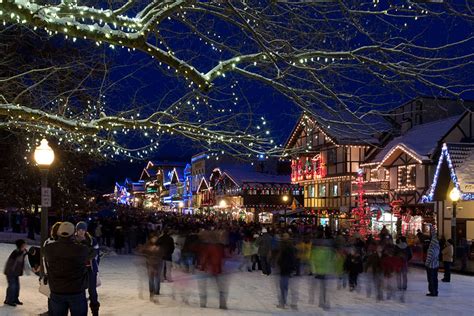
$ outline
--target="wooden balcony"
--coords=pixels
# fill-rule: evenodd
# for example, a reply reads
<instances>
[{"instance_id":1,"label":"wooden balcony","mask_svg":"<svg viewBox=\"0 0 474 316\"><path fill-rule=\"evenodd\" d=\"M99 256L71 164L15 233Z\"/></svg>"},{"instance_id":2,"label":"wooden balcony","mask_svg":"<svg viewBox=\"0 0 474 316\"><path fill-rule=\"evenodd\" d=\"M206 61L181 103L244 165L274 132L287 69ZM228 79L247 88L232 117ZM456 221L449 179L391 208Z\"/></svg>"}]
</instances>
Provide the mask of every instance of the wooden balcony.
<instances>
[{"instance_id":1,"label":"wooden balcony","mask_svg":"<svg viewBox=\"0 0 474 316\"><path fill-rule=\"evenodd\" d=\"M365 182L362 187L365 192L368 193L377 193L375 192L385 193L389 191L389 181L376 181L372 182ZM357 192L358 188L358 184L356 183L352 183L352 193Z\"/></svg>"}]
</instances>

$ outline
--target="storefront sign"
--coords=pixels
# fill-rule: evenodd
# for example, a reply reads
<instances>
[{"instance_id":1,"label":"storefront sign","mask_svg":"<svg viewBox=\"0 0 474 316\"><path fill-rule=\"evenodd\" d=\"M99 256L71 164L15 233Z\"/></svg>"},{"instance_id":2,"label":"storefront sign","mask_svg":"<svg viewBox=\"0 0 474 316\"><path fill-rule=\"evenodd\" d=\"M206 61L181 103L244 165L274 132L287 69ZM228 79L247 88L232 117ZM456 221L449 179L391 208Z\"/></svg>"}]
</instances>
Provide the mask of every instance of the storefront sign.
<instances>
[{"instance_id":1,"label":"storefront sign","mask_svg":"<svg viewBox=\"0 0 474 316\"><path fill-rule=\"evenodd\" d=\"M463 183L461 186L461 191L464 192L474 192L474 182L466 182L468 183Z\"/></svg>"}]
</instances>

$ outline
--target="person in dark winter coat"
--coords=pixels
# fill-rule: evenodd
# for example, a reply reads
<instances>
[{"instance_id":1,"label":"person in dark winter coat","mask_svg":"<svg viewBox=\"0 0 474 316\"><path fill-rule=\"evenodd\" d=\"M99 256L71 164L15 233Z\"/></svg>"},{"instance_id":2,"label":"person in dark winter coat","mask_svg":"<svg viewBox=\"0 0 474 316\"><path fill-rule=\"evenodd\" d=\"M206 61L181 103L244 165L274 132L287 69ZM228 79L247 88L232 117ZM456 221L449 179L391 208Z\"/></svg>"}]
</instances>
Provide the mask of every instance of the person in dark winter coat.
<instances>
[{"instance_id":1,"label":"person in dark winter coat","mask_svg":"<svg viewBox=\"0 0 474 316\"><path fill-rule=\"evenodd\" d=\"M283 233L282 240L280 246L280 251L279 256L277 262L278 267L280 271L279 294L279 303L277 307L282 309L286 307L288 294L290 287L290 282L291 274L296 271L296 264L297 260L296 256L297 252L296 248L293 246L288 233ZM292 291L292 300L291 305L292 309L297 309L297 301L296 290L293 286Z\"/></svg>"},{"instance_id":2,"label":"person in dark winter coat","mask_svg":"<svg viewBox=\"0 0 474 316\"><path fill-rule=\"evenodd\" d=\"M163 272L163 279L169 282L173 282L172 277L172 255L175 249L175 244L173 239L170 235L168 230L166 228L162 234L157 241L157 246L160 247L163 254L164 265Z\"/></svg>"},{"instance_id":3,"label":"person in dark winter coat","mask_svg":"<svg viewBox=\"0 0 474 316\"><path fill-rule=\"evenodd\" d=\"M358 280L358 276L363 270L362 258L359 251L358 251L354 248L352 248L346 258L345 266L345 270L348 271L349 279L349 283L350 291L352 291L357 288Z\"/></svg>"},{"instance_id":4,"label":"person in dark winter coat","mask_svg":"<svg viewBox=\"0 0 474 316\"><path fill-rule=\"evenodd\" d=\"M397 271L397 284L398 290L407 291L407 283L408 263L412 258L413 254L411 249L408 245L404 236L403 236L398 239L396 244L395 253L396 257L400 258L401 262L401 266L399 271Z\"/></svg>"},{"instance_id":5,"label":"person in dark winter coat","mask_svg":"<svg viewBox=\"0 0 474 316\"><path fill-rule=\"evenodd\" d=\"M370 297L372 292L372 284L375 289L376 293L376 300L378 301L383 300L383 274L382 257L383 249L381 245L373 247L370 252L368 256L366 264L365 271L369 273L369 279L367 287L367 297Z\"/></svg>"},{"instance_id":6,"label":"person in dark winter coat","mask_svg":"<svg viewBox=\"0 0 474 316\"><path fill-rule=\"evenodd\" d=\"M27 254L28 256L28 261L30 265L32 270L35 274L39 276L40 268L41 257L40 252L40 248L38 247L30 247Z\"/></svg>"},{"instance_id":7,"label":"person in dark winter coat","mask_svg":"<svg viewBox=\"0 0 474 316\"><path fill-rule=\"evenodd\" d=\"M122 226L118 226L115 228L114 235L114 247L117 254L122 254L125 244L125 239L123 230Z\"/></svg>"},{"instance_id":8,"label":"person in dark winter coat","mask_svg":"<svg viewBox=\"0 0 474 316\"><path fill-rule=\"evenodd\" d=\"M88 287L89 299L89 305L93 316L98 316L99 314L100 303L98 300L97 285L98 275L99 253L99 246L97 240L93 237L87 232L88 224L82 221L77 223L76 228L76 241L88 247L90 251L95 255L92 260L85 262L88 270L88 277L89 283Z\"/></svg>"},{"instance_id":9,"label":"person in dark winter coat","mask_svg":"<svg viewBox=\"0 0 474 316\"><path fill-rule=\"evenodd\" d=\"M87 315L87 303L85 291L88 287L88 271L86 263L94 258L94 252L88 247L78 243L74 239L75 226L69 222L62 222L58 229L58 241L46 245L44 249L45 262L48 273L48 283L51 291L50 298L50 308L49 312L53 315L66 316L70 310L72 316L83 316Z\"/></svg>"},{"instance_id":10,"label":"person in dark winter coat","mask_svg":"<svg viewBox=\"0 0 474 316\"><path fill-rule=\"evenodd\" d=\"M19 301L19 294L20 288L19 277L23 275L25 254L27 254L26 249L26 242L20 239L15 241L16 248L10 255L7 260L4 271L7 279L8 285L6 293L6 298L4 304L14 307L17 305L23 305L23 303Z\"/></svg>"},{"instance_id":11,"label":"person in dark winter coat","mask_svg":"<svg viewBox=\"0 0 474 316\"><path fill-rule=\"evenodd\" d=\"M271 270L270 259L272 247L272 238L270 234L269 235L266 228L262 229L262 235L256 239L256 245L258 248L258 255L260 262L262 270L262 273L266 275L270 275L271 274Z\"/></svg>"},{"instance_id":12,"label":"person in dark winter coat","mask_svg":"<svg viewBox=\"0 0 474 316\"><path fill-rule=\"evenodd\" d=\"M154 236L150 238L148 243L144 246L140 252L146 257L146 262L147 272L149 280L149 283L150 301L157 303L156 298L160 293L161 274L163 269L163 254L159 246L157 246L157 242L158 238Z\"/></svg>"}]
</instances>

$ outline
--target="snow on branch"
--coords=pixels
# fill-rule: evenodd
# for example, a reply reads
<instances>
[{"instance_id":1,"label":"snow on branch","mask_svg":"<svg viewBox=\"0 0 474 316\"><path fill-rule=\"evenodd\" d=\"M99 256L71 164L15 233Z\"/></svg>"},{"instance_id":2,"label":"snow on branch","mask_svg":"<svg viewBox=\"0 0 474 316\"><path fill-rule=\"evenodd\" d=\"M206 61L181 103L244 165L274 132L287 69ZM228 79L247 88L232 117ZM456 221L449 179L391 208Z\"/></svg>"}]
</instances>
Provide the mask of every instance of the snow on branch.
<instances>
[{"instance_id":1,"label":"snow on branch","mask_svg":"<svg viewBox=\"0 0 474 316\"><path fill-rule=\"evenodd\" d=\"M31 0L0 0L0 21L42 29L52 36L60 34L73 41L84 40L115 49L123 48L132 51L141 51L157 61L156 65L177 82L184 78L190 91L198 90L207 95L235 86L237 79L256 81L270 87L325 124L337 119L344 122L347 115L360 122L366 113L377 113L404 100L421 95L446 96L461 99L473 89L472 83L465 81L474 69L472 64L474 35L464 30L473 28L472 8L466 3L432 6L428 3L383 0L363 1L303 2L299 3L272 1L205 1L183 0L146 1L124 0L100 9L104 3L97 0L97 6L81 5L81 1L63 1L59 4L39 4ZM195 117L176 121L166 115L167 111L158 111L151 120L130 121L118 114L81 122L84 131L111 130L136 126L165 129L192 139L196 137L203 142L235 139L235 135L217 124L210 124L205 130ZM252 139L242 129L238 134L242 143L262 143L264 139ZM331 114L332 120L316 114L321 110ZM372 127L367 122L367 130L373 132ZM70 129L60 124L55 128Z\"/></svg>"}]
</instances>

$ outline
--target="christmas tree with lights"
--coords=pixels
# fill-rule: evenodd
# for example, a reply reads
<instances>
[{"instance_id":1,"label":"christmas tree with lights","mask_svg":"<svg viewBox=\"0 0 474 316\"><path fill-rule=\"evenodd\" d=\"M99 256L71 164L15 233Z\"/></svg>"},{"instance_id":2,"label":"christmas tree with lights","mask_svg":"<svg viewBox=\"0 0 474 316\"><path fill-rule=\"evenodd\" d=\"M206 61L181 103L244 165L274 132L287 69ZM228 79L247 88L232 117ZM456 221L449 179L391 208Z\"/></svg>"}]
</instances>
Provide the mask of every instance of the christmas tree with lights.
<instances>
[{"instance_id":1,"label":"christmas tree with lights","mask_svg":"<svg viewBox=\"0 0 474 316\"><path fill-rule=\"evenodd\" d=\"M365 237L370 233L372 225L370 208L366 206L367 201L364 197L365 192L363 188L364 179L363 178L363 170L359 169L357 179L357 200L356 198L357 207L352 210L353 220L353 224L351 228L352 234L357 232L361 237Z\"/></svg>"}]
</instances>

